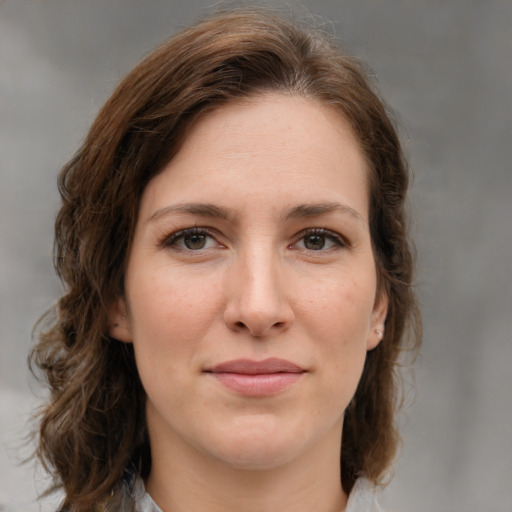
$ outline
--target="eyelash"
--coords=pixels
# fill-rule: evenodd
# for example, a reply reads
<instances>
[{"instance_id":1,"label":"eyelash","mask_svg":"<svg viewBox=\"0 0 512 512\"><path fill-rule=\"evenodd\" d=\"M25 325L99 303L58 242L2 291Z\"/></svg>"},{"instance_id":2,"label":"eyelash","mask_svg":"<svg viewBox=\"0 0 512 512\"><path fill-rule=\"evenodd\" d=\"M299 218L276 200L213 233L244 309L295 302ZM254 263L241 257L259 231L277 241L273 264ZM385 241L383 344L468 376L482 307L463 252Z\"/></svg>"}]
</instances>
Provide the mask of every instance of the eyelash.
<instances>
[{"instance_id":1,"label":"eyelash","mask_svg":"<svg viewBox=\"0 0 512 512\"><path fill-rule=\"evenodd\" d=\"M185 248L177 246L177 242L182 239L188 236L200 236L209 237L215 239L215 235L209 230L205 228L199 227L193 227L180 230L168 236L162 241L160 245L165 248L172 247L177 250L181 250L186 251L195 252L193 249Z\"/></svg>"},{"instance_id":2,"label":"eyelash","mask_svg":"<svg viewBox=\"0 0 512 512\"><path fill-rule=\"evenodd\" d=\"M318 249L309 249L304 247L305 250L312 254L319 253L347 248L349 245L346 239L337 233L324 228L309 228L302 232L297 239L297 241L292 244L292 247L299 243L302 239L304 246L306 237L317 236L324 239L324 244ZM324 248L325 243L332 242L335 246Z\"/></svg>"},{"instance_id":3,"label":"eyelash","mask_svg":"<svg viewBox=\"0 0 512 512\"><path fill-rule=\"evenodd\" d=\"M164 238L164 239L159 245L164 248L174 248L175 250L179 250L193 252L199 252L202 248L196 250L188 248L180 247L176 243L188 236L200 236L209 237L216 240L215 233L206 228L200 227L193 227L180 230ZM295 242L288 247L292 247L302 240L309 236L317 236L322 237L336 245L336 248L323 249L323 247L318 250L308 249L312 252L324 252L330 249L344 248L349 247L349 244L345 238L335 232L322 228L309 228L300 233Z\"/></svg>"}]
</instances>

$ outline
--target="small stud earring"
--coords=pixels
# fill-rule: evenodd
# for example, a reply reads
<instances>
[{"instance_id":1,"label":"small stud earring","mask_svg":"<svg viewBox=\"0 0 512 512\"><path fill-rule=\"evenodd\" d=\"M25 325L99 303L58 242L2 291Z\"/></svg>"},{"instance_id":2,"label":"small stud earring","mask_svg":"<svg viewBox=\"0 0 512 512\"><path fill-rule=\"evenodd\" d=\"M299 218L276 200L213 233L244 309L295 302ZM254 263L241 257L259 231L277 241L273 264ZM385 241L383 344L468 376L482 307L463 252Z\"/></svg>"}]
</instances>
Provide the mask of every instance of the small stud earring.
<instances>
[{"instance_id":1,"label":"small stud earring","mask_svg":"<svg viewBox=\"0 0 512 512\"><path fill-rule=\"evenodd\" d=\"M378 329L375 330L378 336L381 337L383 336L383 334L382 330Z\"/></svg>"}]
</instances>

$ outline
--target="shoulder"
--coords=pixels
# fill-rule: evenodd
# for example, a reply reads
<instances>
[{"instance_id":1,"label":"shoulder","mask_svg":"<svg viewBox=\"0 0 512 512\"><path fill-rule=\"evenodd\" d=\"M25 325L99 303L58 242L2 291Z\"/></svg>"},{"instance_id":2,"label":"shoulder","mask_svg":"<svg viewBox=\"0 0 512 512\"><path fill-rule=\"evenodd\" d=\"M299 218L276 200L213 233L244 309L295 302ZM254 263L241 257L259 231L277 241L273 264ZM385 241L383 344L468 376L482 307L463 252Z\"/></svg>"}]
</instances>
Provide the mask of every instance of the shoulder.
<instances>
[{"instance_id":1,"label":"shoulder","mask_svg":"<svg viewBox=\"0 0 512 512\"><path fill-rule=\"evenodd\" d=\"M378 493L377 489L372 482L365 478L359 478L356 482L349 496L345 512L383 512L383 511L378 502L377 497Z\"/></svg>"},{"instance_id":2,"label":"shoulder","mask_svg":"<svg viewBox=\"0 0 512 512\"><path fill-rule=\"evenodd\" d=\"M144 483L133 467L129 467L125 471L122 482L122 486L120 490L109 502L104 512L162 512L160 508L155 504L145 489Z\"/></svg>"}]
</instances>

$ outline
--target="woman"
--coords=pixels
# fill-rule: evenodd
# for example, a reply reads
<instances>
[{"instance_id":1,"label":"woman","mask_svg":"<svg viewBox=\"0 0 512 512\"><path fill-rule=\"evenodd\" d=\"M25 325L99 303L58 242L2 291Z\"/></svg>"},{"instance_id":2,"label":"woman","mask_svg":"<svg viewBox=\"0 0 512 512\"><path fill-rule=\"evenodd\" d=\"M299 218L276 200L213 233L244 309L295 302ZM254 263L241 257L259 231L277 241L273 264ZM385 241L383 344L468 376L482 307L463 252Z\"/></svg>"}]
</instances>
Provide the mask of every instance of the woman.
<instances>
[{"instance_id":1,"label":"woman","mask_svg":"<svg viewBox=\"0 0 512 512\"><path fill-rule=\"evenodd\" d=\"M122 81L100 112L80 150L61 172L59 186L63 203L56 222L56 267L66 287L52 322L33 351L33 360L43 371L53 393L41 416L38 455L65 493L62 510L195 510L283 510L349 511L378 510L372 490L385 479L399 440L393 421L399 389L395 373L400 353L419 344L419 316L411 287L413 267L404 209L409 175L393 125L357 61L347 57L323 34L299 27L268 12L239 10L217 15L185 30L155 50Z\"/></svg>"}]
</instances>

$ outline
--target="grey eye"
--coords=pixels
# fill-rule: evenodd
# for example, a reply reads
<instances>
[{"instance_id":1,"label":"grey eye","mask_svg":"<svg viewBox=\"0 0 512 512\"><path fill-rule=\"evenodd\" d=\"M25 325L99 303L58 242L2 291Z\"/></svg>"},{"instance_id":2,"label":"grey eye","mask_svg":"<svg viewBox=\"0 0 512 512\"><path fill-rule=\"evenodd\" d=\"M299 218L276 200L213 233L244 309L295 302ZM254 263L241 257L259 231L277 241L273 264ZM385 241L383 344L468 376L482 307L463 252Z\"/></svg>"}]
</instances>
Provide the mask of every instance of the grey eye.
<instances>
[{"instance_id":1,"label":"grey eye","mask_svg":"<svg viewBox=\"0 0 512 512\"><path fill-rule=\"evenodd\" d=\"M306 249L311 250L320 250L324 248L325 244L326 241L324 236L316 234L312 234L310 235L306 235L304 238L304 245Z\"/></svg>"},{"instance_id":2,"label":"grey eye","mask_svg":"<svg viewBox=\"0 0 512 512\"><path fill-rule=\"evenodd\" d=\"M183 240L184 244L188 249L193 250L198 250L202 249L206 246L206 242L207 236L202 234L189 234L183 236Z\"/></svg>"},{"instance_id":3,"label":"grey eye","mask_svg":"<svg viewBox=\"0 0 512 512\"><path fill-rule=\"evenodd\" d=\"M211 249L219 245L216 240L209 232L202 228L191 228L183 230L174 233L164 240L162 244L164 247L179 250L197 251Z\"/></svg>"},{"instance_id":4,"label":"grey eye","mask_svg":"<svg viewBox=\"0 0 512 512\"><path fill-rule=\"evenodd\" d=\"M335 232L321 228L315 228L306 231L295 244L295 248L310 251L315 251L317 252L331 250L347 246L340 235Z\"/></svg>"}]
</instances>

